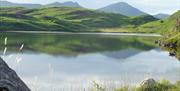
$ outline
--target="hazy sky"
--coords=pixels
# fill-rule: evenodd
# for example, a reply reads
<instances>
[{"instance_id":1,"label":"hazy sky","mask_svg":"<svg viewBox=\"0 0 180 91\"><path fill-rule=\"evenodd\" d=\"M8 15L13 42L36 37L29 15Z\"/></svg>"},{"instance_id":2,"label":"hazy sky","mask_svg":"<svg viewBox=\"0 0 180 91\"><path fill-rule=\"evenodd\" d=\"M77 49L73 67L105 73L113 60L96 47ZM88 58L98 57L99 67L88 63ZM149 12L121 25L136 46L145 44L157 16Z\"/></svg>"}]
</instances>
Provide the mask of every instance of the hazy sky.
<instances>
[{"instance_id":1,"label":"hazy sky","mask_svg":"<svg viewBox=\"0 0 180 91\"><path fill-rule=\"evenodd\" d=\"M180 10L180 0L7 0L7 1L23 3L33 3L44 4L51 3L56 1L58 2L73 1L77 2L82 6L88 8L95 9L100 8L107 5L118 2L126 2L135 7L141 10L150 14L165 13L171 14L178 10L179 8Z\"/></svg>"}]
</instances>

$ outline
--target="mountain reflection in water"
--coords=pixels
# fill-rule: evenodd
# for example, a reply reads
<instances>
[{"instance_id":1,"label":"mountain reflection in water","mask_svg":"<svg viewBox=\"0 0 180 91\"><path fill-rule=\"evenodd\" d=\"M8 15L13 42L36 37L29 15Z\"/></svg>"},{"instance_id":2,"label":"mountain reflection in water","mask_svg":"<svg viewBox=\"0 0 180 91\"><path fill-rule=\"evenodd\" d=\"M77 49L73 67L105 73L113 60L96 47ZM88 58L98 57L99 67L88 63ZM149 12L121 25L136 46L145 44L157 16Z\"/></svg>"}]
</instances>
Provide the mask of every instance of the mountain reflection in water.
<instances>
[{"instance_id":1,"label":"mountain reflection in water","mask_svg":"<svg viewBox=\"0 0 180 91\"><path fill-rule=\"evenodd\" d=\"M7 51L6 55L3 55L3 59L12 67L28 85L33 91L51 91L53 88L53 91L73 91L83 91L84 88L89 89L93 86L93 81L96 81L104 86L111 89L119 86L130 85L135 85L145 78L152 77L158 80L161 79L166 79L174 82L180 79L179 77L180 63L177 59L168 56L168 52L162 51L154 44L154 40L159 37L145 37L129 36L95 35L87 35L59 34L37 34L7 33L2 35L1 40L8 36L7 47ZM18 51L18 48L24 43L24 48L22 51ZM2 42L0 47L1 51L1 55L3 53L4 46ZM22 60L18 62L14 59L21 56Z\"/></svg>"}]
</instances>

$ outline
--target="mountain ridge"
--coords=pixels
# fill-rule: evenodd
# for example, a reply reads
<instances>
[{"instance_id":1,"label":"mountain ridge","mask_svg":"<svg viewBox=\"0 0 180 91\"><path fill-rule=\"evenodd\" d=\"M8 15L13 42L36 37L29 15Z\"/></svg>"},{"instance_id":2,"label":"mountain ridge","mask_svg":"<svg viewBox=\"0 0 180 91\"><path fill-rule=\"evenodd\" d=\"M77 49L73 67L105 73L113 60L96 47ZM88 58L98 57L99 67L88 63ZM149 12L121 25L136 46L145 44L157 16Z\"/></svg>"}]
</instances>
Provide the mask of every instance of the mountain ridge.
<instances>
[{"instance_id":1,"label":"mountain ridge","mask_svg":"<svg viewBox=\"0 0 180 91\"><path fill-rule=\"evenodd\" d=\"M19 7L32 8L36 8L51 7L83 7L76 2L69 1L61 3L60 2L56 2L44 5L40 4L36 4L26 3L15 3L7 1L0 1L0 7Z\"/></svg>"},{"instance_id":2,"label":"mountain ridge","mask_svg":"<svg viewBox=\"0 0 180 91\"><path fill-rule=\"evenodd\" d=\"M156 18L161 19L165 19L169 17L170 15L162 13L159 13L155 15L152 15Z\"/></svg>"},{"instance_id":3,"label":"mountain ridge","mask_svg":"<svg viewBox=\"0 0 180 91\"><path fill-rule=\"evenodd\" d=\"M76 2L68 1L67 2L59 3L61 2L56 2L44 5L44 6L49 7L49 6L52 7L83 7L81 6Z\"/></svg>"},{"instance_id":4,"label":"mountain ridge","mask_svg":"<svg viewBox=\"0 0 180 91\"><path fill-rule=\"evenodd\" d=\"M6 1L0 1L0 7L19 7L32 8L39 8L43 6L40 4L36 4L22 3L17 3Z\"/></svg>"},{"instance_id":5,"label":"mountain ridge","mask_svg":"<svg viewBox=\"0 0 180 91\"><path fill-rule=\"evenodd\" d=\"M123 2L120 2L116 3L106 6L97 10L110 13L115 13L124 15L129 16L135 16L146 15L148 14L144 12L139 10L139 9L136 8L132 6L127 3Z\"/></svg>"}]
</instances>

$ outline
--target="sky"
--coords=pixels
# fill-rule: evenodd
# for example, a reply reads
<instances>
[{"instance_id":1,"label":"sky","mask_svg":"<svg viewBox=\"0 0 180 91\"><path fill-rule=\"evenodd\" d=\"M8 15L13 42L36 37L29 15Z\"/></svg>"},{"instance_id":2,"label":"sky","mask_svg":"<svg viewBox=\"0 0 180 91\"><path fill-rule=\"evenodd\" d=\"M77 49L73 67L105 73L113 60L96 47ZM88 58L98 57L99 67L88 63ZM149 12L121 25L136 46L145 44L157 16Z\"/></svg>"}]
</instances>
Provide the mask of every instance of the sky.
<instances>
[{"instance_id":1,"label":"sky","mask_svg":"<svg viewBox=\"0 0 180 91\"><path fill-rule=\"evenodd\" d=\"M114 3L121 2L126 2L133 6L134 7L135 7L147 13L151 14L155 14L162 13L171 14L175 12L180 9L180 0L6 0L8 1L22 3L29 3L42 4L46 4L54 2L61 2L72 1L77 2L82 6L86 8L95 9L97 9Z\"/></svg>"}]
</instances>

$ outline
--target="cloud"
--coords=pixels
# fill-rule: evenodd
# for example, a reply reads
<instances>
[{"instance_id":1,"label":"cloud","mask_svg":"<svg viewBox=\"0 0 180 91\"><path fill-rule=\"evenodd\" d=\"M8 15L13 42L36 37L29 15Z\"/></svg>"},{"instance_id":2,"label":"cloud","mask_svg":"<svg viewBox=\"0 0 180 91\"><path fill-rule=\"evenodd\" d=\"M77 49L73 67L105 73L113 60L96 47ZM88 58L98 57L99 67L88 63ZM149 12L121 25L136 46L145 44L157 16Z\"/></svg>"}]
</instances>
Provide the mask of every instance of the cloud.
<instances>
[{"instance_id":1,"label":"cloud","mask_svg":"<svg viewBox=\"0 0 180 91\"><path fill-rule=\"evenodd\" d=\"M158 13L162 12L171 14L172 13L173 13L179 9L180 9L180 0L168 0L164 1L160 0L141 0L141 2L135 2L134 0L130 0L133 5L134 3L134 7L135 6L146 12L148 12L152 14Z\"/></svg>"}]
</instances>

